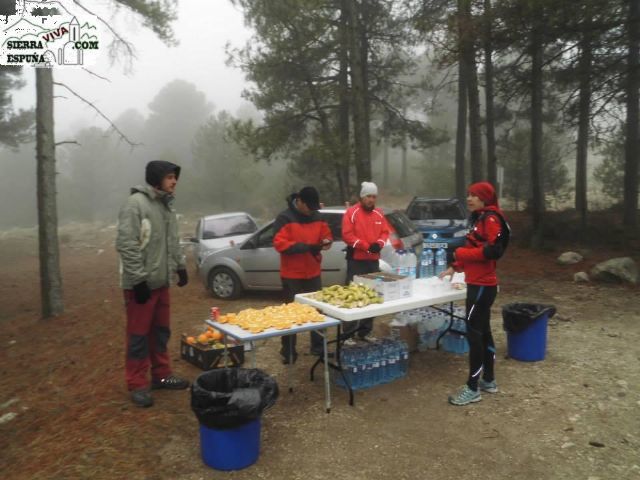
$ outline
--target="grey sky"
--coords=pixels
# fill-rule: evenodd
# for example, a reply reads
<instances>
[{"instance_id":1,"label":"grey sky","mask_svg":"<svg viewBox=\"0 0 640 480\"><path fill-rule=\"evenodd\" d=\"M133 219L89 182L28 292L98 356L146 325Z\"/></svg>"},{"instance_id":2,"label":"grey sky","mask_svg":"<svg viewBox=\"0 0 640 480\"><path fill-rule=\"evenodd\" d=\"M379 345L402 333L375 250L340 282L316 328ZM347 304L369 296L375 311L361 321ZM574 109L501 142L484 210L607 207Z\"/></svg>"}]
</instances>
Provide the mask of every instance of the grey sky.
<instances>
[{"instance_id":1,"label":"grey sky","mask_svg":"<svg viewBox=\"0 0 640 480\"><path fill-rule=\"evenodd\" d=\"M234 113L243 102L241 92L245 85L242 71L225 65L226 56L225 46L228 42L237 47L244 45L250 36L250 31L244 25L241 11L233 6L228 0L180 0L179 5L179 17L174 26L175 35L181 44L175 47L168 47L159 40L134 17L121 10L113 24L120 34L135 44L138 58L134 63L132 72L125 76L123 64L110 65L106 53L101 54L101 61L89 69L110 79L111 83L104 82L79 69L54 68L55 80L65 83L94 103L106 114L113 119L129 108L135 108L143 114L147 114L147 105L164 85L178 77L191 82L204 92L217 110L225 109ZM106 127L106 123L92 109L61 90L56 91L70 99L56 99L57 134L63 134L90 125ZM14 103L17 107L24 108L35 105L34 70L26 68L23 75L28 85L14 94ZM111 13L104 7L109 3L99 0L92 3L91 8L106 19L111 19Z\"/></svg>"}]
</instances>

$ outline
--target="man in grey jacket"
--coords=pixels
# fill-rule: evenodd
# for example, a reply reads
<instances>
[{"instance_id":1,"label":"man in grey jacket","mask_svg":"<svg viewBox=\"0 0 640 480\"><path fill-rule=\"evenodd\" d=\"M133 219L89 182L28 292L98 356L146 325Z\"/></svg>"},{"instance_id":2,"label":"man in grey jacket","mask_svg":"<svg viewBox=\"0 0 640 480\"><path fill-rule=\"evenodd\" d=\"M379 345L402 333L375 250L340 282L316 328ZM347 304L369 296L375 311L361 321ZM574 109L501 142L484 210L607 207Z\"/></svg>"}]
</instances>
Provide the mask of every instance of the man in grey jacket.
<instances>
[{"instance_id":1,"label":"man in grey jacket","mask_svg":"<svg viewBox=\"0 0 640 480\"><path fill-rule=\"evenodd\" d=\"M188 283L188 277L179 242L177 220L172 205L176 186L180 173L180 167L167 161L150 161L146 167L146 181L149 186L138 186L131 189L131 194L119 214L116 247L121 259L121 286L124 291L127 318L126 373L127 386L134 404L141 407L149 407L154 403L149 388L186 389L190 383L172 373L167 346L170 335L170 306L169 287L172 274L176 272L179 278L177 284L180 288ZM149 382L149 369L151 369L151 382Z\"/></svg>"}]
</instances>

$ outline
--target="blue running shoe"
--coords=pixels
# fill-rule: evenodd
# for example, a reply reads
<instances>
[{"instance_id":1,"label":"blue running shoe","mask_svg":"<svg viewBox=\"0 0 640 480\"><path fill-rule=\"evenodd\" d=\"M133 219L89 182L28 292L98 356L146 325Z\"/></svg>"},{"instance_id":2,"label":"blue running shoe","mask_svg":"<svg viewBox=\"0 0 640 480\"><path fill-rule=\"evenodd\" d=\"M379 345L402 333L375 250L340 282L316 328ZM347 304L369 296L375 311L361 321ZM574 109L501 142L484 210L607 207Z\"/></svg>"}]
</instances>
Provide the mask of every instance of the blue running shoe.
<instances>
[{"instance_id":1,"label":"blue running shoe","mask_svg":"<svg viewBox=\"0 0 640 480\"><path fill-rule=\"evenodd\" d=\"M472 403L478 402L482 399L480 391L473 391L465 384L458 392L455 396L449 396L448 400L450 404L458 406L463 406Z\"/></svg>"}]
</instances>

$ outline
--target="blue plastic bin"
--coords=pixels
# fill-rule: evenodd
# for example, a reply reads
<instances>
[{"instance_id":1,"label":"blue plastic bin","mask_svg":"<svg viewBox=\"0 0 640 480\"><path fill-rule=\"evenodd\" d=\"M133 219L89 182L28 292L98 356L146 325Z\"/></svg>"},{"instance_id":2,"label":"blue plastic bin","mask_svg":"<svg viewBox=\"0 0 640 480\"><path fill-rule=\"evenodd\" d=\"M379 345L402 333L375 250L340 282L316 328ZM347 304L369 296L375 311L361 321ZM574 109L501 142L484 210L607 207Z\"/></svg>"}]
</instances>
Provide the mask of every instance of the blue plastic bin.
<instances>
[{"instance_id":1,"label":"blue plastic bin","mask_svg":"<svg viewBox=\"0 0 640 480\"><path fill-rule=\"evenodd\" d=\"M261 419L259 418L239 427L228 429L215 429L200 425L201 454L205 464L215 469L226 471L243 469L255 463L259 457L260 443Z\"/></svg>"},{"instance_id":2,"label":"blue plastic bin","mask_svg":"<svg viewBox=\"0 0 640 480\"><path fill-rule=\"evenodd\" d=\"M541 361L545 358L547 338L547 328L549 315L545 314L536 319L532 324L523 331L518 333L507 332L507 336L508 356L514 359L527 362Z\"/></svg>"}]
</instances>

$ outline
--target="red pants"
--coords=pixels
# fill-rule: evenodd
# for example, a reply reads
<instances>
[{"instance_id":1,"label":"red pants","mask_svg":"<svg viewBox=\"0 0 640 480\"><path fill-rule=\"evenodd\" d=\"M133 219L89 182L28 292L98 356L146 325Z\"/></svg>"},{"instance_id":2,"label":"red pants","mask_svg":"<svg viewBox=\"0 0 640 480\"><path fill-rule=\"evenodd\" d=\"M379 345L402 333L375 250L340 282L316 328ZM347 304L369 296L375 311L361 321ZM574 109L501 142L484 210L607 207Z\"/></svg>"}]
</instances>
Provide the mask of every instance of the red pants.
<instances>
[{"instance_id":1,"label":"red pants","mask_svg":"<svg viewBox=\"0 0 640 480\"><path fill-rule=\"evenodd\" d=\"M149 370L151 366L151 378L159 380L171 374L170 359L167 349L168 341L170 337L170 304L169 287L152 290L150 299L144 304L136 303L133 290L124 290L127 320L126 339L126 359L125 366L127 387L130 391L149 387Z\"/></svg>"}]
</instances>

